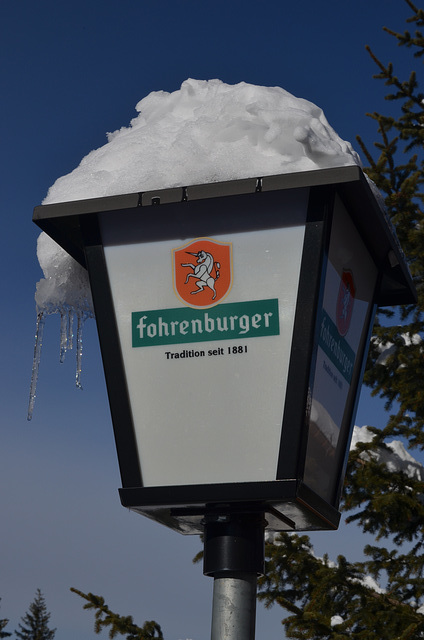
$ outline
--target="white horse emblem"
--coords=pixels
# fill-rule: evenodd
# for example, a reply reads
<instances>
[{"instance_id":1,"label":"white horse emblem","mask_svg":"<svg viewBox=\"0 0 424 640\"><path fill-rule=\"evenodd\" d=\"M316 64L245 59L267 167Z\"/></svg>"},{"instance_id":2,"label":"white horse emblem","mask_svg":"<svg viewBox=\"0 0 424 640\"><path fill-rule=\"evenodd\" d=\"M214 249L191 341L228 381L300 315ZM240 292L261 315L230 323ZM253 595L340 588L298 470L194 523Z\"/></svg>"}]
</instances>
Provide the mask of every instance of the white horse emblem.
<instances>
[{"instance_id":1,"label":"white horse emblem","mask_svg":"<svg viewBox=\"0 0 424 640\"><path fill-rule=\"evenodd\" d=\"M192 269L194 273L188 273L184 284L188 284L190 278L195 278L197 289L190 292L192 294L200 293L205 287L209 287L213 291L212 301L216 298L215 282L220 277L220 264L214 261L212 254L204 251L204 250L194 253L186 251L185 253L197 257L196 264L188 263L181 263L181 267L188 267ZM212 273L215 268L215 277L212 276Z\"/></svg>"}]
</instances>

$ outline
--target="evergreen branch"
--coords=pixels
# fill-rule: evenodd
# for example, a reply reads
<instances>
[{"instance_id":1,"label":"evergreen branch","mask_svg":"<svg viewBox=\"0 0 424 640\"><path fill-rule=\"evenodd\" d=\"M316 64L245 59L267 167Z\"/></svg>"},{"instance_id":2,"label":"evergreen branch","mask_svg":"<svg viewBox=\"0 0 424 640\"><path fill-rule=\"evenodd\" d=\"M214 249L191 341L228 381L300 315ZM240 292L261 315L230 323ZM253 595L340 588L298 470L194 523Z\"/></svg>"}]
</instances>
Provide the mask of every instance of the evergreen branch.
<instances>
[{"instance_id":1,"label":"evergreen branch","mask_svg":"<svg viewBox=\"0 0 424 640\"><path fill-rule=\"evenodd\" d=\"M413 4L412 0L405 0L406 4L407 3L414 13L416 13L418 12L418 8Z\"/></svg>"},{"instance_id":2,"label":"evergreen branch","mask_svg":"<svg viewBox=\"0 0 424 640\"><path fill-rule=\"evenodd\" d=\"M372 59L380 70L379 74L374 75L374 78L379 79L384 79L387 86L394 86L398 89L398 93L386 95L386 100L394 100L408 98L412 104L416 105L420 110L418 114L413 114L418 120L422 114L422 94L415 95L415 91L417 87L416 75L414 71L412 72L408 81L402 82L393 74L393 67L392 63L388 63L387 68L374 53L369 45L366 45L366 49Z\"/></svg>"},{"instance_id":3,"label":"evergreen branch","mask_svg":"<svg viewBox=\"0 0 424 640\"><path fill-rule=\"evenodd\" d=\"M74 588L69 589L87 601L83 606L84 609L95 609L95 622L94 629L96 634L99 634L103 628L110 627L109 638L113 639L118 634L125 635L127 640L142 640L163 639L161 628L155 621L146 621L142 627L137 626L133 621L132 616L121 616L111 611L101 596L97 596L91 593L86 594L79 590Z\"/></svg>"},{"instance_id":4,"label":"evergreen branch","mask_svg":"<svg viewBox=\"0 0 424 640\"><path fill-rule=\"evenodd\" d=\"M373 170L376 170L376 164L373 157L372 157L361 137L361 136L357 135L356 138L357 141L370 166Z\"/></svg>"}]
</instances>

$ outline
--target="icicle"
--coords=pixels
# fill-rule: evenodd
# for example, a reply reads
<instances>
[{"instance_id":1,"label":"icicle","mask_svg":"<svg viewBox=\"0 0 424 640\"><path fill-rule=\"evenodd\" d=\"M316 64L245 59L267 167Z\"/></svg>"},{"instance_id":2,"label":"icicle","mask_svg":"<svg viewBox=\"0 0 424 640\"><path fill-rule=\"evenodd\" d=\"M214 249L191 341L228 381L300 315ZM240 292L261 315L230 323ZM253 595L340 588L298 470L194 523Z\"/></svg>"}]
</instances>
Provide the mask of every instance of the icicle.
<instances>
[{"instance_id":1,"label":"icicle","mask_svg":"<svg viewBox=\"0 0 424 640\"><path fill-rule=\"evenodd\" d=\"M66 352L73 349L73 317L74 315L72 309L65 308L60 310L60 363L64 363Z\"/></svg>"},{"instance_id":2,"label":"icicle","mask_svg":"<svg viewBox=\"0 0 424 640\"><path fill-rule=\"evenodd\" d=\"M83 346L82 339L82 334L84 319L83 315L79 312L77 315L77 324L76 347L76 387L82 389L81 380L82 356L82 350Z\"/></svg>"},{"instance_id":3,"label":"icicle","mask_svg":"<svg viewBox=\"0 0 424 640\"><path fill-rule=\"evenodd\" d=\"M68 336L68 349L71 350L73 349L73 327L74 313L72 309L68 309L68 331L67 329Z\"/></svg>"},{"instance_id":4,"label":"icicle","mask_svg":"<svg viewBox=\"0 0 424 640\"><path fill-rule=\"evenodd\" d=\"M41 355L42 344L45 321L45 314L41 311L37 316L34 351L30 390L30 394L27 418L30 422L32 418L36 395L36 389L38 378L38 374Z\"/></svg>"},{"instance_id":5,"label":"icicle","mask_svg":"<svg viewBox=\"0 0 424 640\"><path fill-rule=\"evenodd\" d=\"M68 346L68 332L69 314L65 312L60 314L60 363L64 363L66 353Z\"/></svg>"}]
</instances>

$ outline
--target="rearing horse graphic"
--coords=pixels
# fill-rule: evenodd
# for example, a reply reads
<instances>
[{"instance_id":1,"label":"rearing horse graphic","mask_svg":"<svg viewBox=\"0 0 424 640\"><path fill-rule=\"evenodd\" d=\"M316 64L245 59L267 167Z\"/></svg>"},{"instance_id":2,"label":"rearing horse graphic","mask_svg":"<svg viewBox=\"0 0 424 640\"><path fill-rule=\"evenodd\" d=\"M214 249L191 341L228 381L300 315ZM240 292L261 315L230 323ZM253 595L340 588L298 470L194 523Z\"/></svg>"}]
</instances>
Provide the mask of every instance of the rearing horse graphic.
<instances>
[{"instance_id":1,"label":"rearing horse graphic","mask_svg":"<svg viewBox=\"0 0 424 640\"><path fill-rule=\"evenodd\" d=\"M216 298L215 282L220 276L220 263L214 261L212 254L202 250L201 250L196 253L186 251L185 253L197 257L196 264L188 263L181 263L181 267L188 267L193 269L193 273L188 273L184 284L188 284L190 278L195 278L197 289L190 292L192 294L200 293L205 287L209 287L213 291L212 300ZM215 277L212 276L212 273L215 268Z\"/></svg>"}]
</instances>

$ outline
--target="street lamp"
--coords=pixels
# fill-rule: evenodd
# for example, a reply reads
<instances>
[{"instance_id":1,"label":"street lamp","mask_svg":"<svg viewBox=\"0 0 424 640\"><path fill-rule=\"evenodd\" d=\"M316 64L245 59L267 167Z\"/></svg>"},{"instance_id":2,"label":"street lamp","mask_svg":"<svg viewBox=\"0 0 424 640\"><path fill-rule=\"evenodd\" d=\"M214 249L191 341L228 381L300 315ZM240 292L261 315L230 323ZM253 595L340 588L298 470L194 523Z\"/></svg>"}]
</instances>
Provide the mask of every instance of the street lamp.
<instances>
[{"instance_id":1,"label":"street lamp","mask_svg":"<svg viewBox=\"0 0 424 640\"><path fill-rule=\"evenodd\" d=\"M415 301L414 287L399 244L379 202L359 166L344 167L168 189L35 207L34 221L89 271L122 480L121 504L185 534L205 533L204 573L215 577L213 637L223 637L221 626L228 624L220 605L230 597L238 612L231 639L253 637L256 576L262 572L264 530L280 531L336 529L340 520L339 503L366 354L376 306L404 304Z\"/></svg>"}]
</instances>

